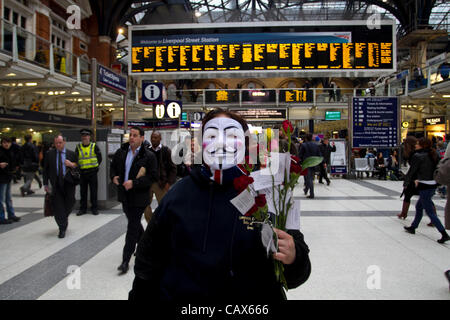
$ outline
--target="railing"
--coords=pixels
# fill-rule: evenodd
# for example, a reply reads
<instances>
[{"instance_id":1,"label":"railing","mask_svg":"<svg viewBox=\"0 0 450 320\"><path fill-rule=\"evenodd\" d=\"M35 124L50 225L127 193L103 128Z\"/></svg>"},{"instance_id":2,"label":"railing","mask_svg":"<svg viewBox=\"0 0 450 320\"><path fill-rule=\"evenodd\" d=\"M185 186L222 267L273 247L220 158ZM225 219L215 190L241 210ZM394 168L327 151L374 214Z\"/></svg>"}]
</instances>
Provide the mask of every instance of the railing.
<instances>
[{"instance_id":1,"label":"railing","mask_svg":"<svg viewBox=\"0 0 450 320\"><path fill-rule=\"evenodd\" d=\"M16 61L21 60L29 62L49 70L51 73L55 73L67 76L77 80L78 82L91 83L91 62L85 58L77 56L68 50L56 46L49 41L34 34L1 18L0 19L0 51L9 55Z\"/></svg>"}]
</instances>

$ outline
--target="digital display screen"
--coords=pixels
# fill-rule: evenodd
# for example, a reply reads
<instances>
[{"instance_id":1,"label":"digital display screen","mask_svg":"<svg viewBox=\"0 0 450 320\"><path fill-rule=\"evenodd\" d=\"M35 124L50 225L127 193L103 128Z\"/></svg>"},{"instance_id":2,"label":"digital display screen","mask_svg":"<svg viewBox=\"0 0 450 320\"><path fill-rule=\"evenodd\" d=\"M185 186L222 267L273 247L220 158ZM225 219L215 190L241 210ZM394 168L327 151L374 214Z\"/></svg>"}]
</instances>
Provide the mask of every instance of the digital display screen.
<instances>
[{"instance_id":1,"label":"digital display screen","mask_svg":"<svg viewBox=\"0 0 450 320\"><path fill-rule=\"evenodd\" d=\"M366 25L338 26L321 26L313 27L273 28L267 32L262 28L242 27L240 32L229 28L199 28L197 24L189 31L193 34L188 34L185 29L146 30L132 29L131 62L130 70L132 74L147 73L196 72L204 73L226 71L231 72L297 70L346 70L350 69L383 70L394 68L394 47L392 32L392 25L382 25L380 29L369 30Z\"/></svg>"},{"instance_id":2,"label":"digital display screen","mask_svg":"<svg viewBox=\"0 0 450 320\"><path fill-rule=\"evenodd\" d=\"M325 114L325 120L341 120L341 112L339 111L326 111Z\"/></svg>"}]
</instances>

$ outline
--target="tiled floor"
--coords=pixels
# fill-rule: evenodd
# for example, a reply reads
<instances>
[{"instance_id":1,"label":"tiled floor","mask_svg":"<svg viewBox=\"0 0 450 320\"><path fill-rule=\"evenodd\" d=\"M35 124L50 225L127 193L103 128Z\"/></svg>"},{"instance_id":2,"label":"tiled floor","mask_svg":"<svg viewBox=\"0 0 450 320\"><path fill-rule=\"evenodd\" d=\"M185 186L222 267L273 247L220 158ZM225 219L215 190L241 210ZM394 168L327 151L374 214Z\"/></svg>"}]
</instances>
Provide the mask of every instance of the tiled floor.
<instances>
[{"instance_id":1,"label":"tiled floor","mask_svg":"<svg viewBox=\"0 0 450 320\"><path fill-rule=\"evenodd\" d=\"M450 268L450 243L442 245L436 242L440 235L435 228L427 227L429 220L426 216L414 235L403 232L403 226L411 223L414 212L412 205L406 222L395 217L401 207L401 182L383 181L369 179L359 180L333 179L330 186L315 183L316 199L305 199L300 186L294 194L301 199L301 229L311 250L312 274L304 285L287 293L289 299L429 299L450 300L449 284L444 276L444 271ZM13 201L17 215L23 217L21 222L0 227L0 299L126 299L134 277L132 260L128 274L119 277L116 269L121 260L126 228L126 220L118 206L97 216L89 214L79 217L72 213L66 238L58 240L56 224L52 218L43 218L43 190L35 190L37 194L22 199L16 183L13 187ZM446 200L436 195L434 199L441 221ZM80 266L80 281L67 271L71 265Z\"/></svg>"}]
</instances>

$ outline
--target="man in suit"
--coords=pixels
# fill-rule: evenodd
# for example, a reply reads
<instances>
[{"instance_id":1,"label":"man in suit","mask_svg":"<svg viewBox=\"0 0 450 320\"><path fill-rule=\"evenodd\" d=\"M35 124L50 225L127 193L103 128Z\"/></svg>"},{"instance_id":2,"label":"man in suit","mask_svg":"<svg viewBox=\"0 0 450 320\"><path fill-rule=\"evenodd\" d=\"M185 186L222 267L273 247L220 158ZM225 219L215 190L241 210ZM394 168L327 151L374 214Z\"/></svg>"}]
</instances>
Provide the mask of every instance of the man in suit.
<instances>
[{"instance_id":1,"label":"man in suit","mask_svg":"<svg viewBox=\"0 0 450 320\"><path fill-rule=\"evenodd\" d=\"M128 220L127 230L122 263L117 269L123 274L127 272L129 267L129 262L135 250L137 244L143 235L144 231L141 221L142 216L146 207L150 204L149 193L152 183L157 182L157 161L155 155L147 148L143 145L144 139L144 129L137 127L130 128L129 141L116 151L113 158L110 169L110 177L112 181L118 188L118 201L122 203L123 210Z\"/></svg>"},{"instance_id":2,"label":"man in suit","mask_svg":"<svg viewBox=\"0 0 450 320\"><path fill-rule=\"evenodd\" d=\"M161 134L157 131L153 131L151 137L151 144L148 149L154 154L157 160L158 174L158 180L153 183L150 189L150 203L145 210L144 216L147 222L149 222L151 218L152 214L151 203L153 198L153 194L155 194L158 204L158 206L162 199L169 189L176 181L177 167L173 162L171 156L171 149L161 143Z\"/></svg>"},{"instance_id":3,"label":"man in suit","mask_svg":"<svg viewBox=\"0 0 450 320\"><path fill-rule=\"evenodd\" d=\"M299 152L299 156L301 163L307 158L313 156L322 156L320 151L319 146L312 141L312 133L307 133L305 139L306 140L301 146ZM305 178L305 184L304 193L305 195L310 191L308 198L313 199L314 197L314 183L313 183L316 167L309 167L307 175L303 178Z\"/></svg>"},{"instance_id":4,"label":"man in suit","mask_svg":"<svg viewBox=\"0 0 450 320\"><path fill-rule=\"evenodd\" d=\"M62 135L58 135L54 140L55 149L50 149L45 159L43 175L45 191L46 192L51 194L51 202L52 208L56 222L59 228L59 238L64 238L68 223L68 217L72 210L75 203L75 184L68 178L70 169L76 169L78 160L76 153L65 148L66 140ZM49 186L49 180L51 185Z\"/></svg>"}]
</instances>

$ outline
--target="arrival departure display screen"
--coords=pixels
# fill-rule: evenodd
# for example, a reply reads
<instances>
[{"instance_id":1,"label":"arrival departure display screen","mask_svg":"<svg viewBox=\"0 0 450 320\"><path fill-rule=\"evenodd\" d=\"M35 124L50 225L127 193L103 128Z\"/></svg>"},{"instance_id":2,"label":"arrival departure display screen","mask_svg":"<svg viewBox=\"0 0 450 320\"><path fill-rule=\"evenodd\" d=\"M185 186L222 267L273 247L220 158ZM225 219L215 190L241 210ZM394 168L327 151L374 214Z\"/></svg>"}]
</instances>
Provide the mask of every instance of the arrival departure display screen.
<instances>
[{"instance_id":1,"label":"arrival departure display screen","mask_svg":"<svg viewBox=\"0 0 450 320\"><path fill-rule=\"evenodd\" d=\"M184 29L169 29L131 30L131 74L140 74L183 73L187 72L202 73L262 71L267 72L276 71L347 70L393 70L395 65L393 34L393 24L382 25L379 29L369 29L366 25L340 26L329 26L281 28L271 27L268 33L263 27L227 28L199 28L197 24L188 30Z\"/></svg>"}]
</instances>

